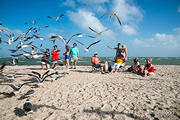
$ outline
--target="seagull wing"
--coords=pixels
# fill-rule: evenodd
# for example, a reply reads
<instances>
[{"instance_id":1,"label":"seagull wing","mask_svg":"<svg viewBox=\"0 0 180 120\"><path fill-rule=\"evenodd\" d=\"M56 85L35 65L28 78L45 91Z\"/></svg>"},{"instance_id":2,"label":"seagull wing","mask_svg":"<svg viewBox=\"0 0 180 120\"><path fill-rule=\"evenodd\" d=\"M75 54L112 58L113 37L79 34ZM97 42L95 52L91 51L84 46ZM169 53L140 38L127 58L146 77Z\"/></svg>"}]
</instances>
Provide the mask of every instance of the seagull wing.
<instances>
[{"instance_id":1,"label":"seagull wing","mask_svg":"<svg viewBox=\"0 0 180 120\"><path fill-rule=\"evenodd\" d=\"M18 88L17 88L12 84L0 84L1 85L7 85L11 87L15 92Z\"/></svg>"},{"instance_id":2,"label":"seagull wing","mask_svg":"<svg viewBox=\"0 0 180 120\"><path fill-rule=\"evenodd\" d=\"M38 75L39 78L41 78L41 74L37 72L33 71L32 72L32 73Z\"/></svg>"},{"instance_id":3,"label":"seagull wing","mask_svg":"<svg viewBox=\"0 0 180 120\"><path fill-rule=\"evenodd\" d=\"M117 19L120 25L122 25L120 20L118 16L115 14L115 16Z\"/></svg>"},{"instance_id":4,"label":"seagull wing","mask_svg":"<svg viewBox=\"0 0 180 120\"><path fill-rule=\"evenodd\" d=\"M65 15L62 14L55 19L57 20L63 16Z\"/></svg>"},{"instance_id":5,"label":"seagull wing","mask_svg":"<svg viewBox=\"0 0 180 120\"><path fill-rule=\"evenodd\" d=\"M41 79L43 79L45 75L49 73L49 70L47 71L43 74Z\"/></svg>"},{"instance_id":6,"label":"seagull wing","mask_svg":"<svg viewBox=\"0 0 180 120\"><path fill-rule=\"evenodd\" d=\"M33 74L27 74L27 75L35 77L39 83L41 80L39 79L41 78Z\"/></svg>"},{"instance_id":7,"label":"seagull wing","mask_svg":"<svg viewBox=\"0 0 180 120\"><path fill-rule=\"evenodd\" d=\"M4 62L3 64L0 68L0 70L3 70L5 68L6 64Z\"/></svg>"},{"instance_id":8,"label":"seagull wing","mask_svg":"<svg viewBox=\"0 0 180 120\"><path fill-rule=\"evenodd\" d=\"M90 27L88 27L90 30L94 32L98 35L100 35L100 33L99 33Z\"/></svg>"},{"instance_id":9,"label":"seagull wing","mask_svg":"<svg viewBox=\"0 0 180 120\"><path fill-rule=\"evenodd\" d=\"M102 40L98 40L100 41L97 41L89 45L87 48L88 49L93 45L94 45L100 42Z\"/></svg>"},{"instance_id":10,"label":"seagull wing","mask_svg":"<svg viewBox=\"0 0 180 120\"><path fill-rule=\"evenodd\" d=\"M67 40L67 45L73 37L77 36L82 34L83 33L79 33L72 35L68 41Z\"/></svg>"},{"instance_id":11,"label":"seagull wing","mask_svg":"<svg viewBox=\"0 0 180 120\"><path fill-rule=\"evenodd\" d=\"M57 19L49 16L47 17L55 20Z\"/></svg>"},{"instance_id":12,"label":"seagull wing","mask_svg":"<svg viewBox=\"0 0 180 120\"><path fill-rule=\"evenodd\" d=\"M76 42L77 42L83 46L85 47L85 45L79 41L77 39Z\"/></svg>"}]
</instances>

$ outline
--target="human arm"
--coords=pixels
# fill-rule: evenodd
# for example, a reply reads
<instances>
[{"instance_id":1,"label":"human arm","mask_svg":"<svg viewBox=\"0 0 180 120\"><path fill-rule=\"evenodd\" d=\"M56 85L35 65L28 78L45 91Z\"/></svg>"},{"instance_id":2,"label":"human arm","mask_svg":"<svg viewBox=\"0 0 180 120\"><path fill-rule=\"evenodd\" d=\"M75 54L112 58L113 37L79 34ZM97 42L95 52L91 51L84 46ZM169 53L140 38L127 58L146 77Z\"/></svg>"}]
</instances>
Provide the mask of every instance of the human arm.
<instances>
[{"instance_id":1,"label":"human arm","mask_svg":"<svg viewBox=\"0 0 180 120\"><path fill-rule=\"evenodd\" d=\"M110 46L106 46L111 49L116 50L118 48L114 48Z\"/></svg>"}]
</instances>

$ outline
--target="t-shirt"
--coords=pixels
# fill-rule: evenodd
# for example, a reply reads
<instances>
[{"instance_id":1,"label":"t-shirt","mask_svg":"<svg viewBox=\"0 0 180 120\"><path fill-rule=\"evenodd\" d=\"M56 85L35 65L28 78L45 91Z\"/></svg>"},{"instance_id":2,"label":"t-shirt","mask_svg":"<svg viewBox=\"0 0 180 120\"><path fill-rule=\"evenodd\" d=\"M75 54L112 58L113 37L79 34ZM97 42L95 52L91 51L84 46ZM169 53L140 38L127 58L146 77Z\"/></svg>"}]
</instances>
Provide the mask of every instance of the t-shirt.
<instances>
[{"instance_id":1,"label":"t-shirt","mask_svg":"<svg viewBox=\"0 0 180 120\"><path fill-rule=\"evenodd\" d=\"M95 64L99 64L100 62L99 58L96 57L92 57L91 60L91 62Z\"/></svg>"},{"instance_id":2,"label":"t-shirt","mask_svg":"<svg viewBox=\"0 0 180 120\"><path fill-rule=\"evenodd\" d=\"M55 51L53 48L53 52L52 59L53 61L57 60L58 62L59 56L58 54L59 50Z\"/></svg>"},{"instance_id":3,"label":"t-shirt","mask_svg":"<svg viewBox=\"0 0 180 120\"><path fill-rule=\"evenodd\" d=\"M42 59L42 60L46 60L50 57L50 53L48 52L44 52Z\"/></svg>"},{"instance_id":4,"label":"t-shirt","mask_svg":"<svg viewBox=\"0 0 180 120\"><path fill-rule=\"evenodd\" d=\"M117 63L124 64L124 58L117 57L116 62Z\"/></svg>"},{"instance_id":5,"label":"t-shirt","mask_svg":"<svg viewBox=\"0 0 180 120\"><path fill-rule=\"evenodd\" d=\"M135 63L133 62L132 66L131 66L133 70L136 70L138 65L139 65L139 62Z\"/></svg>"},{"instance_id":6,"label":"t-shirt","mask_svg":"<svg viewBox=\"0 0 180 120\"><path fill-rule=\"evenodd\" d=\"M76 48L72 47L70 50L71 56L73 58L78 56L76 55L80 52L79 51L77 47Z\"/></svg>"},{"instance_id":7,"label":"t-shirt","mask_svg":"<svg viewBox=\"0 0 180 120\"><path fill-rule=\"evenodd\" d=\"M120 53L121 51L122 50L117 48L116 51L116 55L117 57Z\"/></svg>"}]
</instances>

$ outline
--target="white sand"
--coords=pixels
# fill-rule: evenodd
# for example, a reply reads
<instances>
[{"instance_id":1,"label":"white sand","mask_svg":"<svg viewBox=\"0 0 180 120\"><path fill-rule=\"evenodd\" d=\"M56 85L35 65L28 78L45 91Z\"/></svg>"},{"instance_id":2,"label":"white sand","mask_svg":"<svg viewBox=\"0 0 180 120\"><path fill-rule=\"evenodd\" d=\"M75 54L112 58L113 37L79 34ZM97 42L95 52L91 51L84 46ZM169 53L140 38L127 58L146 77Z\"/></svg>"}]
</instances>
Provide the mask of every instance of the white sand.
<instances>
[{"instance_id":1,"label":"white sand","mask_svg":"<svg viewBox=\"0 0 180 120\"><path fill-rule=\"evenodd\" d=\"M23 87L20 93L13 96L8 95L13 91L9 86L4 86L0 85L0 120L62 120L68 120L72 119L77 120L98 120L102 119L109 120L131 120L135 119L142 120L147 119L154 120L152 119L167 120L176 120L180 118L180 66L168 66L155 66L155 76L145 78L141 76L132 73L126 72L119 72L111 74L106 74L102 75L100 72L96 73L90 73L92 67L84 67L86 66L79 67L75 70L70 70L70 74L66 76L55 81L52 81L49 77L42 86L37 87L36 83L32 83L28 85ZM46 71L39 70L40 66L7 66L4 71L5 75L7 73L15 74L16 72L16 77L14 81L10 83L17 85L24 82L33 80L32 77L28 76L27 73L31 73L31 71L35 71L43 73ZM29 87L34 87L35 93L28 98L33 105L33 112L25 115L23 111L23 105L27 98L23 99L19 99L31 88ZM57 71L61 72L65 71L64 67L58 67ZM9 83L8 80L0 79L0 83Z\"/></svg>"}]
</instances>

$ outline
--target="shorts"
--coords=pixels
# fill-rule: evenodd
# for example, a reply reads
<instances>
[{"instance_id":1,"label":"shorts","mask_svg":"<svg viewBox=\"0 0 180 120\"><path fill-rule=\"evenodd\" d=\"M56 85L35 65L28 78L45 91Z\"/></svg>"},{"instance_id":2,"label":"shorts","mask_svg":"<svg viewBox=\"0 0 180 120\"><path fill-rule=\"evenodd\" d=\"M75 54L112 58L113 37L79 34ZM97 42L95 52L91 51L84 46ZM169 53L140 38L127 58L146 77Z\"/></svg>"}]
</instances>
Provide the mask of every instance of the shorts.
<instances>
[{"instance_id":1,"label":"shorts","mask_svg":"<svg viewBox=\"0 0 180 120\"><path fill-rule=\"evenodd\" d=\"M115 63L112 68L114 69L118 69L123 66L123 65L119 63Z\"/></svg>"},{"instance_id":2,"label":"shorts","mask_svg":"<svg viewBox=\"0 0 180 120\"><path fill-rule=\"evenodd\" d=\"M71 57L71 62L77 62L78 58L76 57L72 58Z\"/></svg>"},{"instance_id":3,"label":"shorts","mask_svg":"<svg viewBox=\"0 0 180 120\"><path fill-rule=\"evenodd\" d=\"M45 64L43 65L48 64L48 61L43 59L42 59L41 62L41 64Z\"/></svg>"},{"instance_id":4,"label":"shorts","mask_svg":"<svg viewBox=\"0 0 180 120\"><path fill-rule=\"evenodd\" d=\"M65 59L69 59L69 55L65 55Z\"/></svg>"},{"instance_id":5,"label":"shorts","mask_svg":"<svg viewBox=\"0 0 180 120\"><path fill-rule=\"evenodd\" d=\"M57 62L59 61L56 60L52 61L52 63L59 63Z\"/></svg>"}]
</instances>

